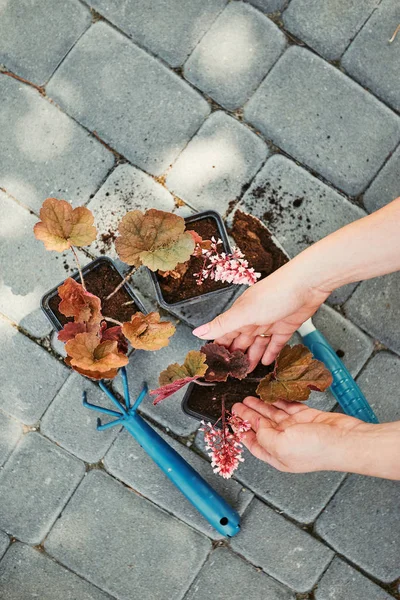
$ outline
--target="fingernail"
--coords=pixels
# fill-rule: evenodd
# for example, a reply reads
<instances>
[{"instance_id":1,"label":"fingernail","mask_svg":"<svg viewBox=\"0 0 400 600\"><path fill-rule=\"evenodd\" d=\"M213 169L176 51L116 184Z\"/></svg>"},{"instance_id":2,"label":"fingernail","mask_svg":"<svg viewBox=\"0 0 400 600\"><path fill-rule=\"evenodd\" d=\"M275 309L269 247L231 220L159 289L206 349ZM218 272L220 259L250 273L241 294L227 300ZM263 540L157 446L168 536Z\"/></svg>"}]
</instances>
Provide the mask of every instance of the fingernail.
<instances>
[{"instance_id":1,"label":"fingernail","mask_svg":"<svg viewBox=\"0 0 400 600\"><path fill-rule=\"evenodd\" d=\"M203 337L208 333L210 329L209 324L205 324L193 330L192 334L198 337Z\"/></svg>"}]
</instances>

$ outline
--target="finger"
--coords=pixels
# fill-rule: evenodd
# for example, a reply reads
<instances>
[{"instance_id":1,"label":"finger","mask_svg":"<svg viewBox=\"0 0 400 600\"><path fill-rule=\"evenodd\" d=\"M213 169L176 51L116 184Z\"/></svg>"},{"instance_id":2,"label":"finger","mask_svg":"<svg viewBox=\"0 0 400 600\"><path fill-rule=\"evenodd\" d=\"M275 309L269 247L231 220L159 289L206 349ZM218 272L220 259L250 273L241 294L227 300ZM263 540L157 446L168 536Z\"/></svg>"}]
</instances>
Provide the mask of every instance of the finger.
<instances>
[{"instance_id":1,"label":"finger","mask_svg":"<svg viewBox=\"0 0 400 600\"><path fill-rule=\"evenodd\" d=\"M269 452L262 447L259 443L257 439L256 433L253 431L249 431L242 440L241 443L257 458L264 461L269 463L272 457Z\"/></svg>"},{"instance_id":2,"label":"finger","mask_svg":"<svg viewBox=\"0 0 400 600\"><path fill-rule=\"evenodd\" d=\"M257 398L249 396L244 399L243 403L250 408L265 417L273 421L278 424L288 418L288 413L276 407L275 405L267 404L263 402Z\"/></svg>"},{"instance_id":3,"label":"finger","mask_svg":"<svg viewBox=\"0 0 400 600\"><path fill-rule=\"evenodd\" d=\"M289 402L282 400L280 400L276 402L275 401L274 406L283 410L288 414L292 415L305 410L309 410L309 407L307 405L297 402Z\"/></svg>"},{"instance_id":4,"label":"finger","mask_svg":"<svg viewBox=\"0 0 400 600\"><path fill-rule=\"evenodd\" d=\"M236 350L240 350L244 352L252 345L256 338L252 335L248 335L244 333L242 333L237 337L236 337L231 345L230 350L232 352Z\"/></svg>"},{"instance_id":5,"label":"finger","mask_svg":"<svg viewBox=\"0 0 400 600\"><path fill-rule=\"evenodd\" d=\"M234 305L229 310L219 315L213 320L193 330L194 335L203 339L216 339L239 329L243 326L250 324L246 319L246 311L242 311L239 307Z\"/></svg>"},{"instance_id":6,"label":"finger","mask_svg":"<svg viewBox=\"0 0 400 600\"><path fill-rule=\"evenodd\" d=\"M229 348L236 337L240 335L240 331L234 331L221 337L214 340L214 342L227 348Z\"/></svg>"},{"instance_id":7,"label":"finger","mask_svg":"<svg viewBox=\"0 0 400 600\"><path fill-rule=\"evenodd\" d=\"M291 334L281 334L277 333L273 334L267 347L262 358L262 362L264 365L268 365L272 363L291 336Z\"/></svg>"},{"instance_id":8,"label":"finger","mask_svg":"<svg viewBox=\"0 0 400 600\"><path fill-rule=\"evenodd\" d=\"M254 341L249 348L247 354L248 358L250 362L250 372L253 371L260 361L262 357L269 342L269 338L262 338L257 336Z\"/></svg>"},{"instance_id":9,"label":"finger","mask_svg":"<svg viewBox=\"0 0 400 600\"><path fill-rule=\"evenodd\" d=\"M260 421L262 417L260 414L244 405L243 403L235 403L232 408L232 412L237 415L241 418L249 422L253 431L257 432L259 427Z\"/></svg>"}]
</instances>

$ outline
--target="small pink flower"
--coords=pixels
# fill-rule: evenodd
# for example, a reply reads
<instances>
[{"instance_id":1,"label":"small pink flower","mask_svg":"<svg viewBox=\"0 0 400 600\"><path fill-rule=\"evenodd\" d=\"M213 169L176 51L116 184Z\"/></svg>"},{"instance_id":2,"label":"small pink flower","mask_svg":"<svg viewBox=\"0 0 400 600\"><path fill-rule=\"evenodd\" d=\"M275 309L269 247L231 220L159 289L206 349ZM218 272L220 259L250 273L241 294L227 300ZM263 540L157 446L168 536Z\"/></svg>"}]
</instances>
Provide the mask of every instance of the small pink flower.
<instances>
[{"instance_id":1,"label":"small pink flower","mask_svg":"<svg viewBox=\"0 0 400 600\"><path fill-rule=\"evenodd\" d=\"M219 238L216 242L214 237L211 240L212 244L209 250L203 249L201 253L204 259L203 267L199 273L193 274L197 279L197 285L201 285L209 276L212 280L242 285L253 285L262 274L254 272L254 268L250 268L242 253L238 248L234 248L232 254L218 253L218 245L223 244Z\"/></svg>"}]
</instances>

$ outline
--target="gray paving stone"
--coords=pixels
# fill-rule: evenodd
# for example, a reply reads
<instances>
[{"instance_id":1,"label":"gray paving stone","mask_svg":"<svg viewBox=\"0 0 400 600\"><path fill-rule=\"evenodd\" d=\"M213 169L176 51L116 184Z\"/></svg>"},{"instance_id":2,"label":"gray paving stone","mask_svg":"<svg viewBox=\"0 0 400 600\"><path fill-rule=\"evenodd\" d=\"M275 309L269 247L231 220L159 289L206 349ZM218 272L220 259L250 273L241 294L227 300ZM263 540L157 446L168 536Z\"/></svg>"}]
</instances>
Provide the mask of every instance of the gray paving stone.
<instances>
[{"instance_id":1,"label":"gray paving stone","mask_svg":"<svg viewBox=\"0 0 400 600\"><path fill-rule=\"evenodd\" d=\"M1 411L0 412L0 466L6 461L16 445L22 434L22 425L17 421L11 418Z\"/></svg>"},{"instance_id":2,"label":"gray paving stone","mask_svg":"<svg viewBox=\"0 0 400 600\"><path fill-rule=\"evenodd\" d=\"M381 208L399 196L399 190L398 183L400 171L400 146L389 159L365 193L363 199L366 208L370 213Z\"/></svg>"},{"instance_id":3,"label":"gray paving stone","mask_svg":"<svg viewBox=\"0 0 400 600\"><path fill-rule=\"evenodd\" d=\"M336 191L284 156L278 154L269 158L263 168L259 171L238 207L261 219L285 249L289 255L293 257L313 243L351 222L366 215L364 211L350 202ZM333 299L337 302L344 302L349 296L357 284L351 284L338 290Z\"/></svg>"},{"instance_id":4,"label":"gray paving stone","mask_svg":"<svg viewBox=\"0 0 400 600\"><path fill-rule=\"evenodd\" d=\"M27 425L32 425L36 423L61 387L69 372L67 368L57 361L48 353L4 321L0 320L0 374L2 385L0 396L0 408L10 415L20 420Z\"/></svg>"},{"instance_id":5,"label":"gray paving stone","mask_svg":"<svg viewBox=\"0 0 400 600\"><path fill-rule=\"evenodd\" d=\"M51 331L47 318L43 315L39 315L40 300L44 293L58 284L76 270L72 253L60 253L46 251L42 243L34 238L33 227L38 219L0 190L0 210L3 220L3 224L0 237L2 260L2 271L0 275L0 312L34 336L43 337ZM79 256L82 264L87 264L88 258L80 251Z\"/></svg>"},{"instance_id":6,"label":"gray paving stone","mask_svg":"<svg viewBox=\"0 0 400 600\"><path fill-rule=\"evenodd\" d=\"M9 538L4 532L0 532L0 559L4 554L5 552L8 547L10 542Z\"/></svg>"},{"instance_id":7,"label":"gray paving stone","mask_svg":"<svg viewBox=\"0 0 400 600\"><path fill-rule=\"evenodd\" d=\"M212 209L224 214L229 207L229 203L240 197L243 186L247 185L259 169L269 153L266 144L248 128L221 111L217 111L210 116L179 157L167 176L166 185L174 193L197 210L203 210Z\"/></svg>"},{"instance_id":8,"label":"gray paving stone","mask_svg":"<svg viewBox=\"0 0 400 600\"><path fill-rule=\"evenodd\" d=\"M184 600L204 600L228 598L232 600L242 600L244 595L251 600L289 600L294 598L293 593L270 578L266 574L247 563L226 548L221 547L216 549L210 556Z\"/></svg>"},{"instance_id":9,"label":"gray paving stone","mask_svg":"<svg viewBox=\"0 0 400 600\"><path fill-rule=\"evenodd\" d=\"M294 46L289 48L268 75L244 109L245 119L251 123L269 139L289 154L313 169L337 187L350 195L357 195L365 189L389 155L397 145L400 138L400 118L337 69L306 49Z\"/></svg>"},{"instance_id":10,"label":"gray paving stone","mask_svg":"<svg viewBox=\"0 0 400 600\"><path fill-rule=\"evenodd\" d=\"M231 547L252 563L260 567L267 573L279 581L287 585L297 592L307 592L313 587L333 557L333 552L308 534L255 498L244 515L241 533L233 538L231 542Z\"/></svg>"},{"instance_id":11,"label":"gray paving stone","mask_svg":"<svg viewBox=\"0 0 400 600\"><path fill-rule=\"evenodd\" d=\"M158 387L158 378L161 371L167 368L169 364L177 362L182 364L186 355L189 350L197 350L205 343L193 336L190 328L181 323L177 327L177 331L170 341L169 346L158 351L154 352L136 351L128 364L127 369L131 398L138 396L142 388L143 381L147 381L150 390ZM186 390L184 388L155 407L153 401L151 396L146 397L140 407L140 411L145 415L150 417L179 436L186 436L196 431L199 426L198 421L184 414L181 408L181 402ZM122 385L119 377L115 379L113 385L122 394Z\"/></svg>"},{"instance_id":12,"label":"gray paving stone","mask_svg":"<svg viewBox=\"0 0 400 600\"><path fill-rule=\"evenodd\" d=\"M398 67L400 60L400 46L397 39L392 43L388 42L400 21L400 5L394 0L383 0L359 33L343 57L342 64L350 75L395 109L400 112L400 84L398 80Z\"/></svg>"},{"instance_id":13,"label":"gray paving stone","mask_svg":"<svg viewBox=\"0 0 400 600\"><path fill-rule=\"evenodd\" d=\"M139 3L134 0L124 0L118 3L108 0L90 0L90 5L130 36L140 45L149 49L167 62L173 67L179 67L201 39L225 5L228 0L203 0L199 2L195 0L174 0L167 2L163 0L145 0Z\"/></svg>"},{"instance_id":14,"label":"gray paving stone","mask_svg":"<svg viewBox=\"0 0 400 600\"><path fill-rule=\"evenodd\" d=\"M196 510L163 473L159 468L137 443L129 433L125 431L119 437L106 456L105 461L106 469L113 475L153 502L185 522L213 539L224 539ZM183 457L207 482L241 514L243 513L253 497L252 493L233 480L225 480L221 477L214 474L209 463L192 451L163 433L159 432L165 441Z\"/></svg>"},{"instance_id":15,"label":"gray paving stone","mask_svg":"<svg viewBox=\"0 0 400 600\"><path fill-rule=\"evenodd\" d=\"M351 475L328 505L316 523L316 532L341 554L382 582L389 583L400 576L400 564L398 559L400 551L400 523L398 516L400 505L400 482Z\"/></svg>"},{"instance_id":16,"label":"gray paving stone","mask_svg":"<svg viewBox=\"0 0 400 600\"><path fill-rule=\"evenodd\" d=\"M120 600L131 600L137 596L145 600L160 600L166 598L173 600L180 598L192 582L203 563L210 549L210 541L141 497L133 493L101 471L93 470L87 475L45 542L47 551L66 566Z\"/></svg>"},{"instance_id":17,"label":"gray paving stone","mask_svg":"<svg viewBox=\"0 0 400 600\"><path fill-rule=\"evenodd\" d=\"M336 60L342 55L354 37L362 27L373 11L379 4L379 0L364 0L364 2L357 2L357 0L330 0L326 2L318 2L318 0L292 0L283 15L283 21L286 29L311 47L328 60Z\"/></svg>"},{"instance_id":18,"label":"gray paving stone","mask_svg":"<svg viewBox=\"0 0 400 600\"><path fill-rule=\"evenodd\" d=\"M66 199L76 206L87 202L91 194L94 193L114 163L114 156L99 142L75 122L31 88L5 75L0 75L0 129L2 133L0 151L0 186L20 201L37 211L46 197L54 197ZM35 0L35 5L41 4Z\"/></svg>"},{"instance_id":19,"label":"gray paving stone","mask_svg":"<svg viewBox=\"0 0 400 600\"><path fill-rule=\"evenodd\" d=\"M400 353L400 273L394 273L362 282L349 300L345 303L344 308L346 316L372 336L380 341L393 351Z\"/></svg>"},{"instance_id":20,"label":"gray paving stone","mask_svg":"<svg viewBox=\"0 0 400 600\"><path fill-rule=\"evenodd\" d=\"M51 559L44 553L23 544L17 542L10 548L0 566L0 596L7 600L31 600L35 598L42 600L53 600L57 598L64 600L111 600L110 596L80 578Z\"/></svg>"},{"instance_id":21,"label":"gray paving stone","mask_svg":"<svg viewBox=\"0 0 400 600\"><path fill-rule=\"evenodd\" d=\"M134 164L155 175L160 175L166 170L196 131L210 111L210 106L203 98L176 75L105 23L99 21L79 41L57 71L47 87L47 94L77 120L91 130L95 130L99 136Z\"/></svg>"},{"instance_id":22,"label":"gray paving stone","mask_svg":"<svg viewBox=\"0 0 400 600\"><path fill-rule=\"evenodd\" d=\"M0 62L13 72L37 84L43 84L47 81L61 61L82 34L91 25L91 16L89 10L76 0L65 3L54 4L51 0L23 0L17 3L4 3L0 25L0 37L2 41L0 49Z\"/></svg>"},{"instance_id":23,"label":"gray paving stone","mask_svg":"<svg viewBox=\"0 0 400 600\"><path fill-rule=\"evenodd\" d=\"M336 556L319 583L314 593L316 600L341 600L345 598L351 598L351 600L388 600L393 599L385 591L338 558Z\"/></svg>"},{"instance_id":24,"label":"gray paving stone","mask_svg":"<svg viewBox=\"0 0 400 600\"><path fill-rule=\"evenodd\" d=\"M231 2L225 9L199 43L186 63L184 69L184 77L221 105L231 110L238 108L245 103L277 60L286 47L286 38L276 25L248 4L240 2Z\"/></svg>"},{"instance_id":25,"label":"gray paving stone","mask_svg":"<svg viewBox=\"0 0 400 600\"><path fill-rule=\"evenodd\" d=\"M12 455L0 473L0 495L1 501L0 528L22 541L33 544L39 544L52 526L82 477L85 470L84 464L36 433L28 433Z\"/></svg>"},{"instance_id":26,"label":"gray paving stone","mask_svg":"<svg viewBox=\"0 0 400 600\"><path fill-rule=\"evenodd\" d=\"M283 10L286 6L290 0L248 0L252 5L266 13L272 13Z\"/></svg>"},{"instance_id":27,"label":"gray paving stone","mask_svg":"<svg viewBox=\"0 0 400 600\"><path fill-rule=\"evenodd\" d=\"M111 409L115 409L104 393L87 379L76 373L72 373L57 395L41 420L41 432L55 442L79 458L89 463L96 463L104 456L119 431L118 427L99 432L96 428L97 419L100 414L83 407L82 402L82 391L87 391L89 402L96 405L104 406ZM102 414L100 419L105 423L114 419Z\"/></svg>"},{"instance_id":28,"label":"gray paving stone","mask_svg":"<svg viewBox=\"0 0 400 600\"><path fill-rule=\"evenodd\" d=\"M400 404L398 400L398 391L400 384L400 359L397 357L387 352L380 352L372 358L360 376L358 382L365 394L381 422L388 422L400 420Z\"/></svg>"},{"instance_id":29,"label":"gray paving stone","mask_svg":"<svg viewBox=\"0 0 400 600\"><path fill-rule=\"evenodd\" d=\"M96 255L105 254L111 258L117 258L112 237L110 241L110 233L118 234L118 226L123 216L131 210L140 210L144 211L150 208L173 212L175 208L173 197L166 188L142 171L128 164L124 164L117 167L110 175L87 206L93 212L98 233L97 240L90 245L89 251Z\"/></svg>"}]
</instances>

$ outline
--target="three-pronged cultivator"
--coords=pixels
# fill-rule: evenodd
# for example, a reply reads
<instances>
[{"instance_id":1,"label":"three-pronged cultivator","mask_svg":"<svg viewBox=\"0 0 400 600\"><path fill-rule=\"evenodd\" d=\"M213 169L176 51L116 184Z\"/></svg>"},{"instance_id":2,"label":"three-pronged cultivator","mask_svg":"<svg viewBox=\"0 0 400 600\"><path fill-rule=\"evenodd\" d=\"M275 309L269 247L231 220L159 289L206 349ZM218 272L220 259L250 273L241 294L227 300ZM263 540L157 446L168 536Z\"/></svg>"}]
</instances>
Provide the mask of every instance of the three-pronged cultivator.
<instances>
[{"instance_id":1,"label":"three-pronged cultivator","mask_svg":"<svg viewBox=\"0 0 400 600\"><path fill-rule=\"evenodd\" d=\"M123 425L146 452L181 492L218 532L225 536L233 537L240 529L240 516L178 453L167 444L164 440L136 411L146 395L148 390L146 383L132 406L130 399L126 369L122 367L121 372L123 385L125 405L121 403L113 393L108 389L102 380L99 385L117 409L117 411L87 403L87 393L83 392L83 405L87 408L105 414L117 417L113 421L104 424L98 419L97 429L101 431L117 425Z\"/></svg>"}]
</instances>

